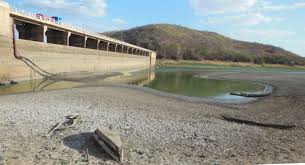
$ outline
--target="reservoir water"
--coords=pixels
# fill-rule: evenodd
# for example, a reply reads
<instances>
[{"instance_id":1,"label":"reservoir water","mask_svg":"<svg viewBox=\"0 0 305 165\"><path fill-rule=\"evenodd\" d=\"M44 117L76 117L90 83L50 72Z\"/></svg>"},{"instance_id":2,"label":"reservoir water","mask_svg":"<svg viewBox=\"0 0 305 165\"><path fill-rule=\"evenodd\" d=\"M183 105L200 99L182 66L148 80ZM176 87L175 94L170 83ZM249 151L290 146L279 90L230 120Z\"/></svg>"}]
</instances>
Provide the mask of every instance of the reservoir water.
<instances>
[{"instance_id":1,"label":"reservoir water","mask_svg":"<svg viewBox=\"0 0 305 165\"><path fill-rule=\"evenodd\" d=\"M91 86L89 85L99 86L103 86L104 82L118 84L129 84L141 86L159 91L178 95L202 98L211 98L223 100L234 99L243 99L243 97L230 95L231 92L258 92L264 90L264 86L260 84L243 81L224 80L211 78L208 76L218 72L216 71L209 71L205 69L192 69L176 68L165 67L153 70L147 70L125 75L118 75L111 77L107 77L103 79L95 78L91 78L88 83L88 79L84 78L87 81L82 82L80 78L78 81L64 81L47 79L39 80L23 81L11 86L0 86L0 95L21 93L28 92L35 92L47 90L51 90Z\"/></svg>"},{"instance_id":2,"label":"reservoir water","mask_svg":"<svg viewBox=\"0 0 305 165\"><path fill-rule=\"evenodd\" d=\"M129 84L141 85L142 86L164 92L185 96L204 98L212 98L221 100L238 99L243 99L244 97L230 95L231 92L247 92L252 93L261 92L265 90L265 86L261 84L244 81L226 80L216 79L210 78L207 76L218 72L216 71L209 71L205 69L194 69L176 68L164 67L155 70L150 77L150 81L139 79L139 81L130 82ZM140 73L136 73L134 76L138 75Z\"/></svg>"}]
</instances>

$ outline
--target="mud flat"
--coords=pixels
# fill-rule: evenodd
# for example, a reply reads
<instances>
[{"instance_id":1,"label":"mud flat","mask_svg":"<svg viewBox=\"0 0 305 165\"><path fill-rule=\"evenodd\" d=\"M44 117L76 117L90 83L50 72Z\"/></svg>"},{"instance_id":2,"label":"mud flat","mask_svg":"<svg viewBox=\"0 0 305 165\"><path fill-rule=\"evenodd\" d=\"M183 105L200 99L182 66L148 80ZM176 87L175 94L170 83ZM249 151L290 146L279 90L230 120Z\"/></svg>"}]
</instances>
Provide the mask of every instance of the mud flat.
<instances>
[{"instance_id":1,"label":"mud flat","mask_svg":"<svg viewBox=\"0 0 305 165\"><path fill-rule=\"evenodd\" d=\"M271 84L275 89L272 95L247 104L199 103L168 96L163 96L134 88L111 86L88 87L14 95L0 96L0 164L67 164L86 163L84 153L88 150L90 164L99 164L103 163L112 164L117 164L99 148L92 137L92 133L96 128L107 127L120 132L125 154L124 159L126 164L234 164L281 163L296 163L305 162L305 73L297 72L247 72L211 71L209 77L222 79L243 80ZM45 136L51 127L65 116L76 113L80 114L81 118L79 124L72 128L57 133L50 139Z\"/></svg>"}]
</instances>

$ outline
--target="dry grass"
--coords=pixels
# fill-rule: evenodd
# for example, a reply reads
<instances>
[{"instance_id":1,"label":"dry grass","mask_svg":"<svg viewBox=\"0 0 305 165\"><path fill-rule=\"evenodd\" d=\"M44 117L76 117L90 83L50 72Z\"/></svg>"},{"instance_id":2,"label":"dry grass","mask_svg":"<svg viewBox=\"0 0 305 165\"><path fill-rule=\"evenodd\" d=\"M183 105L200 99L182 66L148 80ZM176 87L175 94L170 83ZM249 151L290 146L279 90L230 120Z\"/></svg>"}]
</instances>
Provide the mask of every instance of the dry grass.
<instances>
[{"instance_id":1,"label":"dry grass","mask_svg":"<svg viewBox=\"0 0 305 165\"><path fill-rule=\"evenodd\" d=\"M296 54L275 46L249 42L237 41L216 33L205 31L200 31L177 25L163 24L152 24L124 31L124 41L156 51L158 53L158 57L164 59L176 59L180 60L184 59L191 60L211 60L228 61L253 62L259 65L263 63L274 64L282 64L291 65L289 64L305 65L305 59L296 55ZM118 32L106 33L104 34L118 39L122 39L122 31L116 31Z\"/></svg>"},{"instance_id":2,"label":"dry grass","mask_svg":"<svg viewBox=\"0 0 305 165\"><path fill-rule=\"evenodd\" d=\"M301 70L305 70L305 66L296 66L298 65L292 66L277 64L264 64L260 65L251 63L239 62L234 62L216 61L206 60L202 61L184 60L158 60L157 63L159 66L162 65L208 65L212 66L231 67L238 67L257 68L273 68L284 69Z\"/></svg>"}]
</instances>

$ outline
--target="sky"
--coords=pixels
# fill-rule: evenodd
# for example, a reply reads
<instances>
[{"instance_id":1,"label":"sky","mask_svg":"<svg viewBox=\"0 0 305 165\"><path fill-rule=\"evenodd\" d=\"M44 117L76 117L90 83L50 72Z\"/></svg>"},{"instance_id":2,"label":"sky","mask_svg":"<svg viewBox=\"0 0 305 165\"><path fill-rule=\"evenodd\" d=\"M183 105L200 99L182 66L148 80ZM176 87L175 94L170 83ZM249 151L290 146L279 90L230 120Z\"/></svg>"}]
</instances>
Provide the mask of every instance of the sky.
<instances>
[{"instance_id":1,"label":"sky","mask_svg":"<svg viewBox=\"0 0 305 165\"><path fill-rule=\"evenodd\" d=\"M148 24L165 23L180 25L200 30L216 32L234 39L261 43L275 45L305 57L305 0L151 0L147 1L141 0L47 0L5 0L13 7L20 8L33 13L41 13L53 16L59 16L63 18L63 21L96 32L100 32L127 29Z\"/></svg>"}]
</instances>

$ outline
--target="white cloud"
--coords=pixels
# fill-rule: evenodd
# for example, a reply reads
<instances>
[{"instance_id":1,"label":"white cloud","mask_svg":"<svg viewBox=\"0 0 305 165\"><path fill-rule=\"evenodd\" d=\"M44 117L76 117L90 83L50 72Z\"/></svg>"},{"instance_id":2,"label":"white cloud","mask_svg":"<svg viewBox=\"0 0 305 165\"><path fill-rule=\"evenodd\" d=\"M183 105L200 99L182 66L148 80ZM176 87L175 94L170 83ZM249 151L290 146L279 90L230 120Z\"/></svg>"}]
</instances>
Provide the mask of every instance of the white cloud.
<instances>
[{"instance_id":1,"label":"white cloud","mask_svg":"<svg viewBox=\"0 0 305 165\"><path fill-rule=\"evenodd\" d=\"M194 9L196 13L200 15L217 14L230 12L234 13L239 12L245 12L256 4L258 0L189 0L190 3L192 8Z\"/></svg>"},{"instance_id":2,"label":"white cloud","mask_svg":"<svg viewBox=\"0 0 305 165\"><path fill-rule=\"evenodd\" d=\"M270 0L189 0L191 6L194 10L196 14L203 16L208 16L207 20L201 20L200 23L204 22L208 24L227 24L245 26L250 26L259 25L264 23L279 22L283 22L284 18L273 16L267 16L265 12L270 11L274 12L281 11L298 9L305 8L305 0L300 1L296 1L288 3L283 3L283 1L275 3Z\"/></svg>"},{"instance_id":3,"label":"white cloud","mask_svg":"<svg viewBox=\"0 0 305 165\"><path fill-rule=\"evenodd\" d=\"M279 22L283 21L283 18L274 18L266 16L260 13L246 13L248 14L243 14L227 16L215 17L216 16L207 18L207 23L210 24L225 24L236 25L247 26L251 26L260 24L265 23L269 23L273 21L277 21Z\"/></svg>"},{"instance_id":4,"label":"white cloud","mask_svg":"<svg viewBox=\"0 0 305 165\"><path fill-rule=\"evenodd\" d=\"M278 2L280 3L274 4L274 2L270 0L189 0L189 2L191 6L197 14L202 15L220 14L229 13L233 13L248 12L248 11L252 12L264 10L265 11L276 11L291 10L305 8L305 1L303 0L295 1L292 3L287 3L283 3L283 1Z\"/></svg>"},{"instance_id":5,"label":"white cloud","mask_svg":"<svg viewBox=\"0 0 305 165\"><path fill-rule=\"evenodd\" d=\"M290 4L280 4L276 5L268 1L263 1L262 4L262 9L268 11L278 11L293 10L298 9L305 8L305 2L298 2Z\"/></svg>"},{"instance_id":6,"label":"white cloud","mask_svg":"<svg viewBox=\"0 0 305 165\"><path fill-rule=\"evenodd\" d=\"M107 5L106 0L77 0L79 1L71 0L29 0L25 1L26 6L27 5L35 6L35 7L52 9L71 14L79 16L87 16L100 17L105 16L106 12Z\"/></svg>"}]
</instances>

